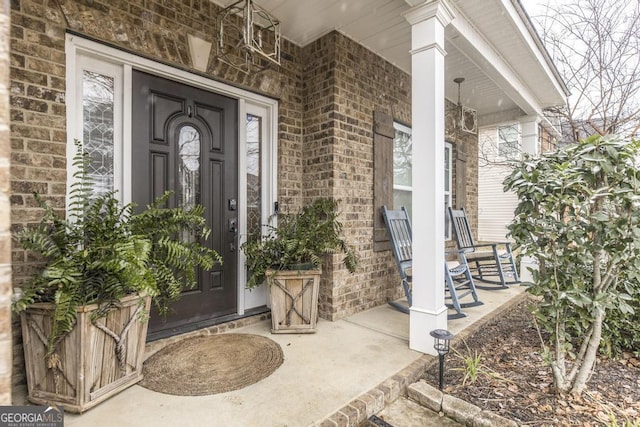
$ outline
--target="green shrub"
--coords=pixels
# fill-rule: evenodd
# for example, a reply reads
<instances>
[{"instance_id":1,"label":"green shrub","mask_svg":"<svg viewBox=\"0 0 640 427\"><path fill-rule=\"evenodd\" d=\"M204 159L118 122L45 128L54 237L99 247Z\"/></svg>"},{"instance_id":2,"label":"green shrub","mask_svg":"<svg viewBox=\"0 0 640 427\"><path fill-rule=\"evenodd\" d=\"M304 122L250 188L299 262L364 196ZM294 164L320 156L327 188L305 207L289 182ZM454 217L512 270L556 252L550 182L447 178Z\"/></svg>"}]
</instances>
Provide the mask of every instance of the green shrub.
<instances>
[{"instance_id":1,"label":"green shrub","mask_svg":"<svg viewBox=\"0 0 640 427\"><path fill-rule=\"evenodd\" d=\"M600 351L604 354L610 357L620 357L624 351L631 351L636 357L640 357L640 282L636 280L629 280L627 279L624 284L627 294L632 296L632 299L626 303L632 308L631 313L626 305L617 306L609 311L603 325L603 337Z\"/></svg>"},{"instance_id":2,"label":"green shrub","mask_svg":"<svg viewBox=\"0 0 640 427\"><path fill-rule=\"evenodd\" d=\"M535 313L537 322L549 333L547 350L557 392L578 394L583 391L594 367L602 339L606 337L605 320L614 309L623 317L635 312L630 302L638 299L638 288L630 284L640 279L640 142L610 135L591 137L581 142L535 158L526 155L505 180L505 190L515 191L519 199L514 220L508 228L522 254L536 257L540 271L532 273L534 279L529 291L542 299Z\"/></svg>"}]
</instances>

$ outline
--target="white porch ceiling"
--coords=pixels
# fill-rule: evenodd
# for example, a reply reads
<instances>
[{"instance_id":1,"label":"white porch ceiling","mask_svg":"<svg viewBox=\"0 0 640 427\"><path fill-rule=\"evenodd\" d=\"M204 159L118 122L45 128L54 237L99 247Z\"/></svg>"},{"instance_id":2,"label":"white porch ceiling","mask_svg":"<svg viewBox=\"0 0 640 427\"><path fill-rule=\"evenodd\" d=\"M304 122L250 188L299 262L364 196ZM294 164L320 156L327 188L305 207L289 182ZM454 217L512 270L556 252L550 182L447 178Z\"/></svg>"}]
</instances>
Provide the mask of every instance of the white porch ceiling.
<instances>
[{"instance_id":1,"label":"white porch ceiling","mask_svg":"<svg viewBox=\"0 0 640 427\"><path fill-rule=\"evenodd\" d=\"M451 101L457 102L457 85L452 81L456 77L465 77L461 92L462 103L478 110L478 116L499 116L502 111L522 110L524 114L535 114L535 110L564 102L561 89L549 76L549 68L534 44L533 39L518 17L514 5L519 0L449 0L458 15L457 19L468 31L463 35L453 23L446 28L445 94ZM411 74L411 27L401 14L411 8L405 0L254 0L257 4L280 20L282 36L302 47L335 29L376 53L406 72ZM494 64L487 61L477 45L489 46L495 58L504 61L512 77L503 77L504 71L497 70ZM224 7L237 0L212 0ZM528 100L522 96L523 89L531 94ZM469 40L469 32L474 34Z\"/></svg>"}]
</instances>

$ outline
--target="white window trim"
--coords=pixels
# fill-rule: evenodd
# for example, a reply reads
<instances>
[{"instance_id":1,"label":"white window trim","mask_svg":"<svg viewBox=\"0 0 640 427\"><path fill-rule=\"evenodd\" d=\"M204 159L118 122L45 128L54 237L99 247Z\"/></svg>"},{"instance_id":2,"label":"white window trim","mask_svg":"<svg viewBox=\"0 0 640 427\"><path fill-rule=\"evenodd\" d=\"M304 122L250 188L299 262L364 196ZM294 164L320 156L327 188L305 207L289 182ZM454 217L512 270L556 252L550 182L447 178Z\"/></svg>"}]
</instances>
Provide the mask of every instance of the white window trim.
<instances>
[{"instance_id":1,"label":"white window trim","mask_svg":"<svg viewBox=\"0 0 640 427\"><path fill-rule=\"evenodd\" d=\"M394 121L393 124L394 129L395 129L407 134L412 135L412 128L403 124Z\"/></svg>"},{"instance_id":2,"label":"white window trim","mask_svg":"<svg viewBox=\"0 0 640 427\"><path fill-rule=\"evenodd\" d=\"M501 141L500 132L501 128L511 127L515 127L518 135L517 140L517 144L518 146L516 155L519 155L522 151L522 147L521 128L519 123L516 122L512 123L506 123L496 126L496 157L498 158L505 159L509 157L500 154L500 145L506 143L505 141Z\"/></svg>"},{"instance_id":3,"label":"white window trim","mask_svg":"<svg viewBox=\"0 0 640 427\"><path fill-rule=\"evenodd\" d=\"M453 153L453 147L451 143L445 141L445 150L449 149L449 158L448 170L449 168L448 185L449 191L444 190L445 195L448 199L448 206L452 206L452 202L453 188L452 189L453 181L452 177L453 175L452 161ZM394 129L407 134L412 135L412 128L402 124L394 121L393 124ZM413 193L413 186L402 185L398 185L394 182L393 186L393 190L407 191ZM445 240L451 240L451 225L446 236L445 235ZM445 212L445 221L448 217Z\"/></svg>"},{"instance_id":4,"label":"white window trim","mask_svg":"<svg viewBox=\"0 0 640 427\"><path fill-rule=\"evenodd\" d=\"M413 187L412 186L398 185L394 185L393 189L395 190L406 191L412 192L413 191Z\"/></svg>"},{"instance_id":5,"label":"white window trim","mask_svg":"<svg viewBox=\"0 0 640 427\"><path fill-rule=\"evenodd\" d=\"M82 118L82 69L90 69L102 74L113 75L117 83L114 110L114 187L118 192L123 203L129 203L132 199L131 179L132 175L131 152L131 106L132 70L135 69L230 97L238 99L238 132L239 138L238 155L238 167L239 203L246 203L246 169L246 132L244 119L248 112L262 117L264 126L263 135L266 147L263 160L263 206L265 218L273 213L272 209L277 198L277 124L278 101L274 99L157 62L71 34L66 34L66 41L67 133L67 189L73 182L73 172L70 159L75 155L74 139L83 139ZM238 251L238 314L242 315L247 307L245 303L245 290L246 276L242 251ZM246 213L243 209L239 214L239 233L241 240L246 237Z\"/></svg>"},{"instance_id":6,"label":"white window trim","mask_svg":"<svg viewBox=\"0 0 640 427\"><path fill-rule=\"evenodd\" d=\"M394 129L409 135L412 136L412 128L395 121L393 123L393 127ZM411 185L401 185L395 184L395 180L394 179L393 190L407 191L412 193L413 191L413 186Z\"/></svg>"},{"instance_id":7,"label":"white window trim","mask_svg":"<svg viewBox=\"0 0 640 427\"><path fill-rule=\"evenodd\" d=\"M241 113L239 120L241 124L240 135L242 150L239 160L239 168L241 172L239 179L239 186L241 190L239 196L239 204L246 207L248 202L246 189L247 185L246 169L247 165L246 150L246 118L248 114L263 118L261 130L261 141L267 141L268 135L273 131L271 122L265 119L270 114L265 107L247 103L240 99ZM269 144L261 154L261 166L262 179L271 182L277 182L277 168L271 165L277 165L277 144ZM242 307L239 307L239 314L244 314L244 307L256 307L264 304L268 299L268 286L264 284L252 290L244 288L238 294L238 298L243 300ZM261 190L261 197L262 203L261 218L265 219L270 217L273 213L273 208L277 199L275 193L271 191L268 185L262 185ZM239 235L239 246L246 242L247 236L247 222L246 209L242 209L239 216L239 228L244 231ZM238 267L239 283L245 284L248 279L245 266L246 258L243 251L239 251Z\"/></svg>"},{"instance_id":8,"label":"white window trim","mask_svg":"<svg viewBox=\"0 0 640 427\"><path fill-rule=\"evenodd\" d=\"M83 124L81 120L74 120L78 117L82 117L83 111L83 71L87 70L114 78L114 107L113 111L114 119L113 128L114 160L114 189L119 197L124 194L123 182L128 182L123 179L124 165L122 161L123 157L123 121L115 118L123 118L123 69L121 65L109 63L87 56L77 56L76 66L68 68L69 72L67 85L73 89L73 95L69 95L69 89L66 97L72 101L67 103L67 118L69 139L67 146L67 157L68 161L67 176L67 183L71 184L74 180L73 176L76 171L71 161L76 154L75 139L82 141L84 136Z\"/></svg>"}]
</instances>

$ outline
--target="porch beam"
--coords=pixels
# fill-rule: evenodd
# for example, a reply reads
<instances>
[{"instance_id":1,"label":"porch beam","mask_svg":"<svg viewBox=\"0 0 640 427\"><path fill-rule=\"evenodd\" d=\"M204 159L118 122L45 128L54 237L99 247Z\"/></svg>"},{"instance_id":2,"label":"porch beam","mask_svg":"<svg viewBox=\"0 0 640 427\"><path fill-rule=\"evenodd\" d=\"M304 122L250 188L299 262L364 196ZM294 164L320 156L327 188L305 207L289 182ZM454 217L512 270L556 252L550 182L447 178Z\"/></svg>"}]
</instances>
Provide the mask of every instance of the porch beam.
<instances>
[{"instance_id":1,"label":"porch beam","mask_svg":"<svg viewBox=\"0 0 640 427\"><path fill-rule=\"evenodd\" d=\"M479 128L498 125L502 123L509 122L517 121L524 115L523 111L519 108L512 108L514 109L500 111L495 113L491 113L480 116L479 115L477 119Z\"/></svg>"},{"instance_id":2,"label":"porch beam","mask_svg":"<svg viewBox=\"0 0 640 427\"><path fill-rule=\"evenodd\" d=\"M444 188L445 102L444 29L455 16L453 10L445 0L434 0L422 4L407 11L404 16L411 25L412 87L412 174L413 190L412 194L413 274L412 305L410 312L410 348L421 352L436 355L429 331L447 328L447 309L444 302Z\"/></svg>"}]
</instances>

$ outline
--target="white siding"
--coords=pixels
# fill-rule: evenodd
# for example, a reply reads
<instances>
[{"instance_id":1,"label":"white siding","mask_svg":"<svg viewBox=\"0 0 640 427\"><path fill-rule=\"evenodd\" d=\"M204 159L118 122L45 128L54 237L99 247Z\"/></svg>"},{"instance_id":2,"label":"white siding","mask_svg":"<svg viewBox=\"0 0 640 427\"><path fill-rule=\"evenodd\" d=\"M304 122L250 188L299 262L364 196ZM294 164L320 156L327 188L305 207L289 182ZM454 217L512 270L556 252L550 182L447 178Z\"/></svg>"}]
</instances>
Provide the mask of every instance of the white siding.
<instances>
[{"instance_id":1,"label":"white siding","mask_svg":"<svg viewBox=\"0 0 640 427\"><path fill-rule=\"evenodd\" d=\"M517 206L517 197L511 192L506 194L503 190L503 181L510 171L510 167L499 163L504 160L497 158L497 127L493 126L480 129L479 136L480 148L479 152L478 191L478 241L505 241L508 232L507 227L513 219L515 207Z\"/></svg>"},{"instance_id":2,"label":"white siding","mask_svg":"<svg viewBox=\"0 0 640 427\"><path fill-rule=\"evenodd\" d=\"M498 165L486 165L480 167L478 194L478 241L505 241L508 231L506 227L513 220L514 212L518 201L516 196L512 192L504 193L502 183L505 177L509 172L509 167Z\"/></svg>"}]
</instances>

